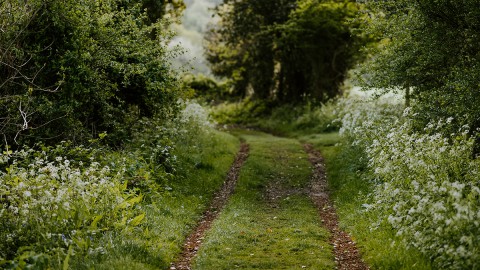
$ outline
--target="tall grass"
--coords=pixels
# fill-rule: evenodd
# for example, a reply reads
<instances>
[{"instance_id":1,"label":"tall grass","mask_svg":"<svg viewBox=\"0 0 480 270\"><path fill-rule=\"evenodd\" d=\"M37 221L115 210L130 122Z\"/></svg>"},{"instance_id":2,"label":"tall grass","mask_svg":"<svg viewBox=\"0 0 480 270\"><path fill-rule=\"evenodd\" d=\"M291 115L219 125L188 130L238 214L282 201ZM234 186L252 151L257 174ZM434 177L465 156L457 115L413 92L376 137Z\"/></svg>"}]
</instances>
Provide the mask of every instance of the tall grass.
<instances>
[{"instance_id":1,"label":"tall grass","mask_svg":"<svg viewBox=\"0 0 480 270\"><path fill-rule=\"evenodd\" d=\"M363 199L364 215L373 215L377 219L371 221L370 229L390 228L394 235L389 242L396 246L400 240L404 246L412 250L417 250L432 263L433 268L464 269L479 268L480 228L478 221L480 217L480 190L479 159L472 159L473 138L468 135L472 133L467 126L446 136L445 130L451 130L450 124L453 119L446 119L430 123L422 129L413 124L413 112L408 108L404 111L402 105L385 100L370 101L365 99L343 100L339 110L342 120L342 127L340 132L346 140L345 149L356 149L352 154L344 156L349 161L362 160L362 172L363 186L369 186L368 196Z\"/></svg>"}]
</instances>

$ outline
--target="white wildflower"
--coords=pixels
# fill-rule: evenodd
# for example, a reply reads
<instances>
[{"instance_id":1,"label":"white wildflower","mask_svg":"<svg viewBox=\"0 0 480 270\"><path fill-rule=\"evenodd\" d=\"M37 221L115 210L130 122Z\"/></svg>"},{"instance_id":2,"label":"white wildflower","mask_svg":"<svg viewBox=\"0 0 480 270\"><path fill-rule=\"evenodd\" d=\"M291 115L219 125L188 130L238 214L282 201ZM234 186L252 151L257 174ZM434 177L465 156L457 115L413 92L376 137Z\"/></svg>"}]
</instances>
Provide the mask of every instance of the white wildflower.
<instances>
[{"instance_id":1,"label":"white wildflower","mask_svg":"<svg viewBox=\"0 0 480 270\"><path fill-rule=\"evenodd\" d=\"M69 202L65 202L64 201L63 206L66 210L70 210L70 206Z\"/></svg>"}]
</instances>

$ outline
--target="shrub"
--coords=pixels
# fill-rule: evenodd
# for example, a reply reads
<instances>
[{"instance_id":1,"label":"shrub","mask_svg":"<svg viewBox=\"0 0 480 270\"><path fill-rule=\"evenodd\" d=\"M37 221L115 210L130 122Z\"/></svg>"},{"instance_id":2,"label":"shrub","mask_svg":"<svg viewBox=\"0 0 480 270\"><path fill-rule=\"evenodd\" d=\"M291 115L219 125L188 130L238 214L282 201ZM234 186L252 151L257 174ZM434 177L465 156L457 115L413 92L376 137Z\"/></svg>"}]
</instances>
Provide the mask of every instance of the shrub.
<instances>
[{"instance_id":1,"label":"shrub","mask_svg":"<svg viewBox=\"0 0 480 270\"><path fill-rule=\"evenodd\" d=\"M0 154L0 163L11 163L4 171L0 172L0 220L2 228L0 235L0 256L3 261L0 266L14 268L37 263L35 258L40 256L47 262L53 263L57 260L61 260L68 264L68 258L76 254L87 255L105 251L108 247L95 246L96 239L105 231L122 230L138 225L143 216L138 210L134 210L136 204L142 200L142 196L127 190L122 180L127 167L121 163L115 168L104 166L92 158L88 164L66 158L60 155L51 155L55 151L26 149L15 152ZM18 166L27 162L28 166Z\"/></svg>"},{"instance_id":2,"label":"shrub","mask_svg":"<svg viewBox=\"0 0 480 270\"><path fill-rule=\"evenodd\" d=\"M215 104L216 103L231 99L233 99L229 91L229 86L227 82L219 82L214 78L200 74L196 75L190 74L186 74L182 79L182 87L188 92L192 92L191 94L196 98Z\"/></svg>"},{"instance_id":3,"label":"shrub","mask_svg":"<svg viewBox=\"0 0 480 270\"><path fill-rule=\"evenodd\" d=\"M264 116L267 112L269 105L267 102L258 100L245 99L239 102L223 103L218 105L213 108L211 112L212 117L218 122L222 124L250 124L254 122L257 117Z\"/></svg>"},{"instance_id":4,"label":"shrub","mask_svg":"<svg viewBox=\"0 0 480 270\"><path fill-rule=\"evenodd\" d=\"M384 222L388 222L404 240L407 245L417 249L430 258L436 267L444 269L474 269L479 267L480 219L480 166L479 160L470 158L474 141L467 126L446 137L441 133L451 124L452 118L429 123L421 133L414 128L413 114L408 108L402 116L399 105L385 103L347 100L343 101L341 133L350 139L353 144L362 148L366 155L370 174L375 180L374 203L370 206L379 211Z\"/></svg>"},{"instance_id":5,"label":"shrub","mask_svg":"<svg viewBox=\"0 0 480 270\"><path fill-rule=\"evenodd\" d=\"M212 115L215 120L222 124L238 124L261 129L270 132L285 135L292 135L298 133L315 133L336 131L339 129L340 121L334 121L338 118L336 112L336 100L331 100L322 104L309 102L294 104L285 104L279 105L275 103L256 100L249 100L247 99L237 103L223 103L213 108Z\"/></svg>"},{"instance_id":6,"label":"shrub","mask_svg":"<svg viewBox=\"0 0 480 270\"><path fill-rule=\"evenodd\" d=\"M421 1L399 0L369 1L362 0L368 8L369 17L366 31L382 41L368 51L372 56L370 61L366 62L360 74L365 87L379 89L395 89L405 93L406 101L420 113L415 116L419 131L432 120L437 121L453 117L454 121L449 125L450 129L444 134L447 136L466 124L475 129L480 127L480 112L479 108L480 98L478 87L480 76L478 63L480 59L480 37L477 33L480 26L480 7L477 0L451 1L425 0ZM480 138L477 138L477 145L472 154L480 154Z\"/></svg>"},{"instance_id":7,"label":"shrub","mask_svg":"<svg viewBox=\"0 0 480 270\"><path fill-rule=\"evenodd\" d=\"M78 146L65 141L55 146L40 146L15 151L5 150L0 156L0 258L0 268L35 268L42 269L66 267L70 264L87 266L103 260L105 254L111 254L110 258L114 257L129 243L152 243L145 239L149 234L148 226L160 226L151 222L155 219L149 213L160 213L162 208L177 207L162 204L168 202L170 188L175 181L187 180L197 186L208 186L212 195L215 183L200 183L187 172L193 168L214 168L210 160L201 159L213 153L205 150L204 146L214 147L219 144L212 135L213 126L205 109L196 103L188 101L178 104L181 109L177 117L171 120L147 118L140 122L138 131L123 151L114 151L105 147L100 149L97 140L90 141L95 148ZM193 218L183 216L174 222L192 222ZM214 175L219 185L225 175ZM179 238L180 229L176 228L176 234L170 237ZM178 160L176 154L181 150L182 158ZM203 190L198 193L203 197ZM196 209L192 204L188 207Z\"/></svg>"},{"instance_id":8,"label":"shrub","mask_svg":"<svg viewBox=\"0 0 480 270\"><path fill-rule=\"evenodd\" d=\"M299 130L308 131L316 133L336 131L340 128L340 121L335 121L338 117L336 113L337 100L330 100L325 103L315 105L309 102L302 107L301 107L299 115L293 121L293 130Z\"/></svg>"},{"instance_id":9,"label":"shrub","mask_svg":"<svg viewBox=\"0 0 480 270\"><path fill-rule=\"evenodd\" d=\"M104 132L111 134L106 141L111 144L120 145L129 135L131 125L141 117L159 115L166 118L173 109L179 93L175 76L168 63L171 54L164 45L172 35L167 29L169 20L150 20L148 11L144 10L140 1L105 0L93 1L54 0L50 1L33 0L26 2L7 0L0 3L0 47L5 48L0 60L6 64L0 66L0 107L0 118L4 119L0 125L0 134L11 144L34 143L40 140L54 143L61 139L84 143Z\"/></svg>"}]
</instances>

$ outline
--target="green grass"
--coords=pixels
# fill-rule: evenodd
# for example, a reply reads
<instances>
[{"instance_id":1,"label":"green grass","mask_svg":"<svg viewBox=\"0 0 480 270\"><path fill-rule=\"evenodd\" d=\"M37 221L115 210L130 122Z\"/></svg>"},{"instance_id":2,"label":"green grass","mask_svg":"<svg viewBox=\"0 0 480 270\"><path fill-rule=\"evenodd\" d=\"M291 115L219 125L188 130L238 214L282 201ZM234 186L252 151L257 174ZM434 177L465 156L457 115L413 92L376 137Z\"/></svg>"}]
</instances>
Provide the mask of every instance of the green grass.
<instances>
[{"instance_id":1,"label":"green grass","mask_svg":"<svg viewBox=\"0 0 480 270\"><path fill-rule=\"evenodd\" d=\"M340 227L351 234L361 252L364 259L372 269L432 269L428 259L424 257L416 250L406 248L401 241L389 227L382 225L375 230L371 230L372 225L378 221L379 214L372 211L366 211L362 205L369 202L367 194L371 193L374 187L372 183L368 182L361 175L366 165L365 160L361 160L359 151L349 146L335 145L342 140L337 133L306 135L300 138L312 144L321 151L325 159L329 184L340 221Z\"/></svg>"},{"instance_id":2,"label":"green grass","mask_svg":"<svg viewBox=\"0 0 480 270\"><path fill-rule=\"evenodd\" d=\"M313 145L317 148L324 147L329 147L334 146L338 143L340 142L340 138L338 132L333 132L332 133L328 133L306 134L302 134L297 137L301 142L305 142L309 143Z\"/></svg>"},{"instance_id":3,"label":"green grass","mask_svg":"<svg viewBox=\"0 0 480 270\"><path fill-rule=\"evenodd\" d=\"M71 264L71 269L167 269L181 251L184 240L194 227L211 200L214 192L220 188L239 148L239 139L229 134L215 131L205 138L199 138L201 146L197 150L193 150L186 144L177 146L177 154L182 166L178 168L183 176L180 181L168 183L170 191L152 197L150 202L143 203L142 208L147 217L142 226L132 231L115 234L107 234L102 240L102 245L110 250L109 253L85 261L80 258L74 258Z\"/></svg>"},{"instance_id":4,"label":"green grass","mask_svg":"<svg viewBox=\"0 0 480 270\"><path fill-rule=\"evenodd\" d=\"M328 242L329 233L322 227L317 211L308 197L300 192L306 188L311 176L311 167L301 145L296 140L279 138L261 133L250 132L236 132L251 145L251 152L241 171L240 177L235 194L231 197L227 206L213 225L212 229L207 234L204 243L200 249L194 264L194 269L301 269L305 267L309 269L333 269L335 265L333 261L332 249ZM272 184L277 188L280 198L272 201L266 198L266 189Z\"/></svg>"},{"instance_id":5,"label":"green grass","mask_svg":"<svg viewBox=\"0 0 480 270\"><path fill-rule=\"evenodd\" d=\"M269 133L291 138L300 136L306 133L312 133L331 132L339 129L339 122L333 121L338 117L335 113L336 106L334 102L328 102L322 106L318 106L310 102L306 102L298 104L271 104L258 100L247 100L235 103L223 103L216 106L211 109L212 116L218 122L224 124L238 124L259 129Z\"/></svg>"}]
</instances>

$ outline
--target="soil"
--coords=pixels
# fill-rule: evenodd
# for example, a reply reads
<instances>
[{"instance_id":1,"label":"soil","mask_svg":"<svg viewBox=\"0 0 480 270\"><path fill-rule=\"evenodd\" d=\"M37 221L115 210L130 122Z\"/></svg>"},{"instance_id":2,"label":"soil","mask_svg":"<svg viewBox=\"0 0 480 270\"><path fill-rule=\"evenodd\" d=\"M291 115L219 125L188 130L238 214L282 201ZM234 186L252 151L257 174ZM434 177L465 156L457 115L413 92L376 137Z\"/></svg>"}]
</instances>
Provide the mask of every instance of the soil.
<instances>
[{"instance_id":1,"label":"soil","mask_svg":"<svg viewBox=\"0 0 480 270\"><path fill-rule=\"evenodd\" d=\"M196 255L204 237L206 231L209 230L213 222L226 204L229 197L233 194L238 178L240 169L247 158L249 153L249 145L242 142L240 150L235 159L228 173L225 181L222 187L215 195L208 209L204 213L200 221L192 233L187 238L184 244L182 253L177 261L171 265L170 270L190 270L192 261Z\"/></svg>"},{"instance_id":2,"label":"soil","mask_svg":"<svg viewBox=\"0 0 480 270\"><path fill-rule=\"evenodd\" d=\"M370 269L361 258L361 256L357 248L355 243L348 234L340 229L338 225L338 217L329 196L327 180L324 160L321 154L313 148L311 144L306 144L304 147L309 156L310 161L314 167L314 171L311 184L310 196L319 211L322 221L325 226L331 233L330 242L334 248L335 261L337 265L337 269L344 270L363 270Z\"/></svg>"}]
</instances>

